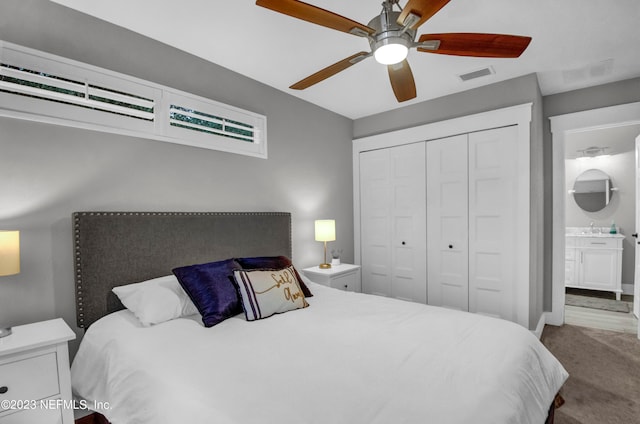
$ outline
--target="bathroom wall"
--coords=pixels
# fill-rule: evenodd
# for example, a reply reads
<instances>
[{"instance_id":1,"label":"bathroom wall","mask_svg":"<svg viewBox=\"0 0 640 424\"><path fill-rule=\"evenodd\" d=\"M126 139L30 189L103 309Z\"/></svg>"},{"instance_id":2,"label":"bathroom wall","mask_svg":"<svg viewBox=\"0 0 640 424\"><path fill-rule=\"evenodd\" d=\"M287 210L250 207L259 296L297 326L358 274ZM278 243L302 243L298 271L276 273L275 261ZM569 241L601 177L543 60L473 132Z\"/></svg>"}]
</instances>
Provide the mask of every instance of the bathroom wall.
<instances>
[{"instance_id":1,"label":"bathroom wall","mask_svg":"<svg viewBox=\"0 0 640 424\"><path fill-rule=\"evenodd\" d=\"M588 227L592 221L596 227L609 227L613 220L625 237L623 246L622 284L633 284L635 263L635 239L630 236L636 232L635 225L635 206L636 202L635 173L635 139L640 133L640 125L630 125L625 127L604 129L571 134L567 137L565 166L567 195L566 204L566 227ZM586 212L577 205L572 195L568 191L573 188L576 177L588 169L600 169L610 176L613 187L618 189L612 196L610 203L603 210L596 212ZM589 158L576 158L576 151L592 146L607 147L608 156Z\"/></svg>"}]
</instances>

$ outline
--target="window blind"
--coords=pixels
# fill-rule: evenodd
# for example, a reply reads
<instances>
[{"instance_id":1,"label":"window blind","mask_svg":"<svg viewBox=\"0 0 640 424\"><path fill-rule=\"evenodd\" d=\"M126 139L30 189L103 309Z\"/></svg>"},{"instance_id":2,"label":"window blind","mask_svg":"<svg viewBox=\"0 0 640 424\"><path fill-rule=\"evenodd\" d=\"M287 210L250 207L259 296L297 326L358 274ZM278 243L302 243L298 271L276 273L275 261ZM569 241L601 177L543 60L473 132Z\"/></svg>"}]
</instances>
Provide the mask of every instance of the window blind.
<instances>
[{"instance_id":1,"label":"window blind","mask_svg":"<svg viewBox=\"0 0 640 424\"><path fill-rule=\"evenodd\" d=\"M142 137L175 143L266 158L266 117L255 113L220 103L210 99L79 62L0 41L0 115Z\"/></svg>"}]
</instances>

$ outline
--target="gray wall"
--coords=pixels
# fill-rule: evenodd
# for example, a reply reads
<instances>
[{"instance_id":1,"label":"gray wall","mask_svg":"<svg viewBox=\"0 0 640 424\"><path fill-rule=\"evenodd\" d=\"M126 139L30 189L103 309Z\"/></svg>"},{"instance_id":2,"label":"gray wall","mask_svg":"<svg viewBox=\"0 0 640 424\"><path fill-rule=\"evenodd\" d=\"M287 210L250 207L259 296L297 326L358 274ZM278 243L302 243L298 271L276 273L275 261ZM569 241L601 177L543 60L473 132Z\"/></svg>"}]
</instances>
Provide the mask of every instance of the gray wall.
<instances>
[{"instance_id":1,"label":"gray wall","mask_svg":"<svg viewBox=\"0 0 640 424\"><path fill-rule=\"evenodd\" d=\"M636 102L640 101L640 78L627 80L543 97L544 129L544 167L545 179L544 183L545 201L545 273L544 302L545 310L551 310L552 294L551 268L552 258L552 215L553 205L551 200L553 179L552 140L549 117L618 105Z\"/></svg>"},{"instance_id":2,"label":"gray wall","mask_svg":"<svg viewBox=\"0 0 640 424\"><path fill-rule=\"evenodd\" d=\"M453 118L515 105L536 101L539 93L537 78L535 74L525 76L457 93L447 96L358 119L354 121L354 138L358 138Z\"/></svg>"},{"instance_id":3,"label":"gray wall","mask_svg":"<svg viewBox=\"0 0 640 424\"><path fill-rule=\"evenodd\" d=\"M530 229L531 245L531 272L530 279L534 282L530 287L530 328L534 328L543 312L543 300L544 254L543 250L544 202L539 201L543 196L544 175L543 170L543 145L542 141L543 127L542 99L536 75L530 74L525 76L462 92L360 119L354 120L354 137L358 138L472 114L525 103L533 103L531 130L531 225Z\"/></svg>"},{"instance_id":4,"label":"gray wall","mask_svg":"<svg viewBox=\"0 0 640 424\"><path fill-rule=\"evenodd\" d=\"M206 97L267 116L269 156L267 160L149 140L4 118L0 118L0 229L22 230L22 271L18 276L0 277L0 323L15 325L61 316L75 329L71 213L80 210L238 211L289 211L293 217L293 260L297 267L316 265L322 258L322 245L313 238L313 219L336 218L338 239L329 246L343 248L343 262L353 262L353 222L351 141L353 132L352 121L220 67L134 33L44 0L3 0L0 4L0 39L88 63ZM74 353L78 341L71 346Z\"/></svg>"},{"instance_id":5,"label":"gray wall","mask_svg":"<svg viewBox=\"0 0 640 424\"><path fill-rule=\"evenodd\" d=\"M545 279L545 240L544 236L545 216L545 205L547 201L544 190L545 177L544 172L543 117L543 108L542 95L536 78L536 86L532 117L531 132L531 183L530 204L531 212L530 237L532 241L531 250L530 279L536 283L530 285L530 328L534 329L545 308L544 301Z\"/></svg>"}]
</instances>

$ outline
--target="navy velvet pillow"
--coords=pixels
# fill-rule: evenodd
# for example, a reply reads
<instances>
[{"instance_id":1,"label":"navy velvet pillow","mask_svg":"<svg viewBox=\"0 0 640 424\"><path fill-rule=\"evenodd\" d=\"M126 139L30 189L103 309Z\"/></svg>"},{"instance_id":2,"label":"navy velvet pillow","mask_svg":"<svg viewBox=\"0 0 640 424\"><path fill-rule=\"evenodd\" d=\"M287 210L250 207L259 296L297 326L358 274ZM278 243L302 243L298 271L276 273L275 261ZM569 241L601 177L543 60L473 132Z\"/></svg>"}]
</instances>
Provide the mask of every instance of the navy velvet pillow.
<instances>
[{"instance_id":1,"label":"navy velvet pillow","mask_svg":"<svg viewBox=\"0 0 640 424\"><path fill-rule=\"evenodd\" d=\"M172 271L185 291L191 299L202 316L203 324L207 327L213 326L231 317L243 312L242 305L235 285L233 272L242 268L233 258L221 261L174 268Z\"/></svg>"},{"instance_id":2,"label":"navy velvet pillow","mask_svg":"<svg viewBox=\"0 0 640 424\"><path fill-rule=\"evenodd\" d=\"M291 260L285 256L271 256L269 257L262 257L234 258L240 265L242 269L248 270L253 269L281 269L289 267L293 267ZM295 276L305 297L312 297L313 295L305 284L295 268L294 266Z\"/></svg>"}]
</instances>

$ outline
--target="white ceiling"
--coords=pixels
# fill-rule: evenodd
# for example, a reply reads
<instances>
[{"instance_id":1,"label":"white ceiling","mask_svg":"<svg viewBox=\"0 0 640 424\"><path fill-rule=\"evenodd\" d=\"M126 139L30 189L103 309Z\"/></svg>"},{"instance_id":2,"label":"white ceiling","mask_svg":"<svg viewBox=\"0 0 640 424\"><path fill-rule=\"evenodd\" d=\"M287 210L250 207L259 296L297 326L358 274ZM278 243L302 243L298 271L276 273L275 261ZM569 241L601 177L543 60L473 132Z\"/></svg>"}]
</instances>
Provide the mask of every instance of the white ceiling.
<instances>
[{"instance_id":1,"label":"white ceiling","mask_svg":"<svg viewBox=\"0 0 640 424\"><path fill-rule=\"evenodd\" d=\"M417 98L400 104L394 98L385 67L370 58L304 91L290 90L290 85L315 72L357 52L369 50L368 40L289 17L255 5L255 0L105 0L101 1L71 0L51 0L113 23L193 54L295 96L350 118L354 119L531 73L537 73L543 96L640 76L640 0L453 0L418 29L418 34L446 32L479 32L529 35L534 39L519 59L466 58L423 53L412 50L408 58L416 81ZM381 11L381 0L307 0L307 2L365 24ZM467 82L461 82L457 75L487 67L492 66L496 73Z\"/></svg>"},{"instance_id":2,"label":"white ceiling","mask_svg":"<svg viewBox=\"0 0 640 424\"><path fill-rule=\"evenodd\" d=\"M579 151L592 147L606 148L604 153L611 155L620 154L630 152L635 152L635 139L640 136L640 124L631 124L585 131L580 131L567 134L565 141L565 159L574 159L580 156Z\"/></svg>"}]
</instances>

